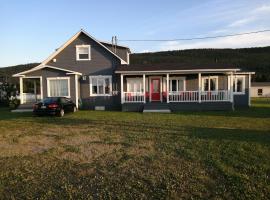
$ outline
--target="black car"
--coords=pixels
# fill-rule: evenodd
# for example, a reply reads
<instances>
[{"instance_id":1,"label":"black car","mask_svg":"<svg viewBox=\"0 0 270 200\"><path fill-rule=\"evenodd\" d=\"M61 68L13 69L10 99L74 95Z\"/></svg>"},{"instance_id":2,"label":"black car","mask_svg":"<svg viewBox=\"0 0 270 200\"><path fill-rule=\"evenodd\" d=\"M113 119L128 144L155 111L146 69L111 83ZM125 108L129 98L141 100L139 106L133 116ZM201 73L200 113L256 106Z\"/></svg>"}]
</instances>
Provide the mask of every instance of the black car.
<instances>
[{"instance_id":1,"label":"black car","mask_svg":"<svg viewBox=\"0 0 270 200\"><path fill-rule=\"evenodd\" d=\"M71 99L64 97L46 97L48 98L44 98L42 101L35 104L34 103L33 109L33 113L36 115L56 115L62 117L67 112L76 112L77 110L75 103L73 103Z\"/></svg>"}]
</instances>

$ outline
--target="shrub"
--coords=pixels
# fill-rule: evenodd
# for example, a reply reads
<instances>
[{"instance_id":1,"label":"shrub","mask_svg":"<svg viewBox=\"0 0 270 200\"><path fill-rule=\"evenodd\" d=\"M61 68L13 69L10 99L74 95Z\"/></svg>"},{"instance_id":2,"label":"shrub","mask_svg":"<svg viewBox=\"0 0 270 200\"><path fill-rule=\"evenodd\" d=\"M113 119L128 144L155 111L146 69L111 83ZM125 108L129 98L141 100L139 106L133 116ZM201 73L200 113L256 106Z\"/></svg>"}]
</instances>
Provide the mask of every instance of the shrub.
<instances>
[{"instance_id":1,"label":"shrub","mask_svg":"<svg viewBox=\"0 0 270 200\"><path fill-rule=\"evenodd\" d=\"M9 102L9 107L12 111L12 109L16 109L20 104L20 100L16 98L11 98Z\"/></svg>"}]
</instances>

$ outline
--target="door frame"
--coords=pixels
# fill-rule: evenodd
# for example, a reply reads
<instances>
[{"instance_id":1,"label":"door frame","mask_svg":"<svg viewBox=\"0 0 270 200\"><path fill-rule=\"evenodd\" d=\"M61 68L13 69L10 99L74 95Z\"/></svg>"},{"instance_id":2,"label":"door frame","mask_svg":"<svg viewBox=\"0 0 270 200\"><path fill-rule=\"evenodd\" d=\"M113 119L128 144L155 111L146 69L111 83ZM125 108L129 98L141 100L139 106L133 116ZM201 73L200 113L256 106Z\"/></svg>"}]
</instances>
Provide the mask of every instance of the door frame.
<instances>
[{"instance_id":1,"label":"door frame","mask_svg":"<svg viewBox=\"0 0 270 200\"><path fill-rule=\"evenodd\" d=\"M152 102L152 89L151 87L152 79L159 79L160 81L160 100L155 101L154 99L153 102L161 102L163 101L162 96L162 90L163 92L162 83L162 76L149 76L149 86L148 84L149 92L149 101Z\"/></svg>"}]
</instances>

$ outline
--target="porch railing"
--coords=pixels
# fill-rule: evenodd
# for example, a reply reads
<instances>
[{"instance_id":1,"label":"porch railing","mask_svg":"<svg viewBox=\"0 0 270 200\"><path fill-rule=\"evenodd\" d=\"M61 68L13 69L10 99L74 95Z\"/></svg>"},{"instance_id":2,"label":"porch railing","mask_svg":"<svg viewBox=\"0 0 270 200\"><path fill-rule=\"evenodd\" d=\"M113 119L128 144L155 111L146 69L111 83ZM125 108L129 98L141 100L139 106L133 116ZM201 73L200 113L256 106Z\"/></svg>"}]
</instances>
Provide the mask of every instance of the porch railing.
<instances>
[{"instance_id":1,"label":"porch railing","mask_svg":"<svg viewBox=\"0 0 270 200\"><path fill-rule=\"evenodd\" d=\"M23 98L23 102L26 103L33 103L39 100L41 100L41 95L39 94L27 93L23 93L22 98Z\"/></svg>"},{"instance_id":2,"label":"porch railing","mask_svg":"<svg viewBox=\"0 0 270 200\"><path fill-rule=\"evenodd\" d=\"M219 90L217 91L187 91L169 92L169 102L213 102L230 101L231 99L231 94L229 90ZM126 103L136 103L145 102L146 97L143 92L123 92L123 102ZM166 94L162 97L165 99L167 98Z\"/></svg>"},{"instance_id":3,"label":"porch railing","mask_svg":"<svg viewBox=\"0 0 270 200\"><path fill-rule=\"evenodd\" d=\"M169 102L195 102L199 101L199 92L197 91L180 91L178 92L169 92Z\"/></svg>"},{"instance_id":4,"label":"porch railing","mask_svg":"<svg viewBox=\"0 0 270 200\"><path fill-rule=\"evenodd\" d=\"M207 102L225 101L229 101L230 99L230 92L227 90L220 90L216 91L211 91L201 92L201 101L205 102L209 101Z\"/></svg>"},{"instance_id":5,"label":"porch railing","mask_svg":"<svg viewBox=\"0 0 270 200\"><path fill-rule=\"evenodd\" d=\"M145 96L143 92L124 92L124 96L123 96L125 104L126 103L130 103L128 102L132 103L139 102L144 102L144 100Z\"/></svg>"}]
</instances>

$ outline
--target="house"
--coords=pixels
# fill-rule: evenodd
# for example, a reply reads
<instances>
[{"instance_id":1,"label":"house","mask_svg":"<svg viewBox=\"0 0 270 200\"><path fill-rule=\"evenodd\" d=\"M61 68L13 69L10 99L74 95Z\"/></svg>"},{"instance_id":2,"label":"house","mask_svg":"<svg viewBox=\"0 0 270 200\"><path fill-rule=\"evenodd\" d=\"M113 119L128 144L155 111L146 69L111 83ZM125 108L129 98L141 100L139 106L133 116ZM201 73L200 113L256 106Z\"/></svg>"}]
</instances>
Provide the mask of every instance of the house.
<instances>
[{"instance_id":1,"label":"house","mask_svg":"<svg viewBox=\"0 0 270 200\"><path fill-rule=\"evenodd\" d=\"M252 82L251 85L251 97L270 97L270 82Z\"/></svg>"},{"instance_id":2,"label":"house","mask_svg":"<svg viewBox=\"0 0 270 200\"><path fill-rule=\"evenodd\" d=\"M22 104L32 103L45 97L60 96L65 96L70 98L76 103L77 107L86 109L107 110L140 111L168 111L191 110L231 110L235 107L246 107L250 105L250 83L252 72L245 72L236 66L215 64L216 65L208 65L176 63L145 64L139 65L129 63L130 49L124 46L116 45L100 41L96 39L83 30L81 30L70 39L39 65L29 70L18 73L12 76L20 78L20 96Z\"/></svg>"}]
</instances>

